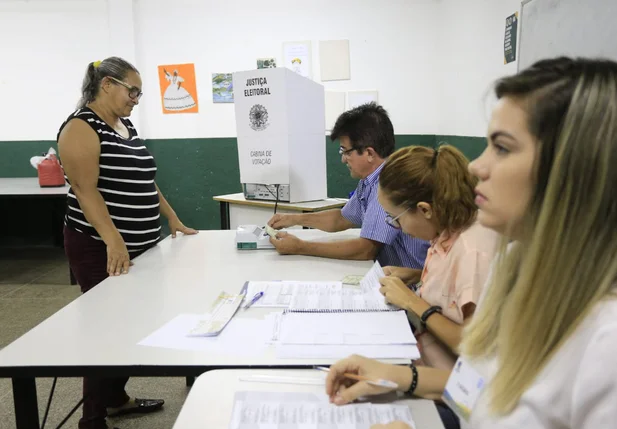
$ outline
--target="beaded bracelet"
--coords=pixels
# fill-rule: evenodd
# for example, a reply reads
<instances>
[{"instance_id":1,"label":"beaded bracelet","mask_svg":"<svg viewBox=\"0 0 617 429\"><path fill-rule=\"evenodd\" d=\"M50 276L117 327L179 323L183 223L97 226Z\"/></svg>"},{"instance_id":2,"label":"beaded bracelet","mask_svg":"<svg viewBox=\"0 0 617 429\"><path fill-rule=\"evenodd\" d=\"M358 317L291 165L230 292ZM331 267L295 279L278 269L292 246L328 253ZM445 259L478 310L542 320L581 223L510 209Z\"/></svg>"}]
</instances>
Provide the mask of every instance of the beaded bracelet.
<instances>
[{"instance_id":1,"label":"beaded bracelet","mask_svg":"<svg viewBox=\"0 0 617 429\"><path fill-rule=\"evenodd\" d=\"M417 387L418 383L418 371L415 365L411 363L410 367L412 371L413 375L412 380L410 387L405 393L409 395L413 395Z\"/></svg>"}]
</instances>

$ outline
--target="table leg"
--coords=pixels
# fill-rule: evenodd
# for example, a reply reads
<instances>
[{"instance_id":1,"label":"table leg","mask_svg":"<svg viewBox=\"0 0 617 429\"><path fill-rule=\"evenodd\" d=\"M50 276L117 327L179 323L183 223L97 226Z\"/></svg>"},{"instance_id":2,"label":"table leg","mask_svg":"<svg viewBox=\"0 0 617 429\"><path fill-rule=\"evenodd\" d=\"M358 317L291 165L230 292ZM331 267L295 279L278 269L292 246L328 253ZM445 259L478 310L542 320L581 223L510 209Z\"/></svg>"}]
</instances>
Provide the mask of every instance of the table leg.
<instances>
[{"instance_id":1,"label":"table leg","mask_svg":"<svg viewBox=\"0 0 617 429\"><path fill-rule=\"evenodd\" d=\"M38 410L36 384L35 378L12 378L12 383L14 402L16 425L16 429L39 429L40 427Z\"/></svg>"},{"instance_id":2,"label":"table leg","mask_svg":"<svg viewBox=\"0 0 617 429\"><path fill-rule=\"evenodd\" d=\"M229 230L230 228L230 220L229 207L229 203L227 202L220 201L220 222L221 230Z\"/></svg>"},{"instance_id":3,"label":"table leg","mask_svg":"<svg viewBox=\"0 0 617 429\"><path fill-rule=\"evenodd\" d=\"M64 247L64 238L63 234L64 222L64 217L66 209L66 198L62 199L54 198L52 202L52 229L54 244L55 247Z\"/></svg>"}]
</instances>

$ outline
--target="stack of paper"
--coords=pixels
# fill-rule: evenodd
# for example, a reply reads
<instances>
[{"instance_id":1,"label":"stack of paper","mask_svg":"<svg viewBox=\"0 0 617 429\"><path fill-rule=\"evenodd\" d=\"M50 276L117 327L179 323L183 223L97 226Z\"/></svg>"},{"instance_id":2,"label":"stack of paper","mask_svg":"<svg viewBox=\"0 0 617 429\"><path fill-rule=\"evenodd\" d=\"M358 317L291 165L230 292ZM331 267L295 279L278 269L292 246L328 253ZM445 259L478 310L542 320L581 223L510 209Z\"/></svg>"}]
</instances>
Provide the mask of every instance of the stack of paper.
<instances>
[{"instance_id":1,"label":"stack of paper","mask_svg":"<svg viewBox=\"0 0 617 429\"><path fill-rule=\"evenodd\" d=\"M249 300L257 294L263 291L263 295L252 307L257 308L262 307L287 308L291 311L306 312L357 311L392 311L397 309L385 303L383 297L379 292L380 286L379 279L385 275L378 261L373 266L362 279L360 283L360 288L344 288L342 282L306 281L255 281L247 282L246 300Z\"/></svg>"},{"instance_id":2,"label":"stack of paper","mask_svg":"<svg viewBox=\"0 0 617 429\"><path fill-rule=\"evenodd\" d=\"M189 336L188 334L198 321L203 319L205 315L195 314L180 314L139 342L138 345L143 346L178 350L197 351L205 351L211 355L257 357L263 356L267 349L274 326L274 318L267 318L263 320L255 319L246 319L234 317L217 337L201 337Z\"/></svg>"},{"instance_id":3,"label":"stack of paper","mask_svg":"<svg viewBox=\"0 0 617 429\"><path fill-rule=\"evenodd\" d=\"M267 307L268 308L287 308L292 300L293 294L299 294L303 295L316 293L318 291L338 291L342 290L342 282L323 282L315 281L311 282L307 281L250 281L247 285L246 299L250 300L259 292L265 293L251 308Z\"/></svg>"},{"instance_id":4,"label":"stack of paper","mask_svg":"<svg viewBox=\"0 0 617 429\"><path fill-rule=\"evenodd\" d=\"M391 312L325 313L298 313L286 312L281 318L278 338L277 357L282 358L321 358L336 359L345 357L351 354L360 354L374 358L391 358L416 359L420 357L417 347L417 342L411 331L405 312L404 311Z\"/></svg>"},{"instance_id":5,"label":"stack of paper","mask_svg":"<svg viewBox=\"0 0 617 429\"><path fill-rule=\"evenodd\" d=\"M344 289L342 288L337 290L330 289L306 290L299 291L293 294L291 300L289 307L290 312L347 312L380 311L394 311L398 309L385 303L382 294L366 293L361 290L348 288Z\"/></svg>"},{"instance_id":6,"label":"stack of paper","mask_svg":"<svg viewBox=\"0 0 617 429\"><path fill-rule=\"evenodd\" d=\"M301 313L287 313L283 315L280 340L282 344L338 345L388 345L417 344L404 311L396 312L354 313L327 313L323 314Z\"/></svg>"},{"instance_id":7,"label":"stack of paper","mask_svg":"<svg viewBox=\"0 0 617 429\"><path fill-rule=\"evenodd\" d=\"M329 403L325 394L320 395L309 393L287 392L237 392L235 398L231 421L230 429L248 429L286 427L309 429L325 428L338 429L367 429L376 424L385 424L397 421L405 422L412 427L416 427L414 423L410 409L406 405L384 404L372 404L368 403L337 406Z\"/></svg>"}]
</instances>

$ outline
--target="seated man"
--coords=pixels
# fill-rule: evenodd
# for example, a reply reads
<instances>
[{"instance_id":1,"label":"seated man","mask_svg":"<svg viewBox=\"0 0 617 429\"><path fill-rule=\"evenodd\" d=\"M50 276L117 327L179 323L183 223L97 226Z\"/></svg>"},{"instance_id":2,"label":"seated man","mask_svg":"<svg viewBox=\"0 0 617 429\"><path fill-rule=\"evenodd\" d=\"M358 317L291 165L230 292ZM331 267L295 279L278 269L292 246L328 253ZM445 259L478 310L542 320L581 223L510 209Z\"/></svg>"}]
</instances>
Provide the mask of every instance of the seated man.
<instances>
[{"instance_id":1,"label":"seated man","mask_svg":"<svg viewBox=\"0 0 617 429\"><path fill-rule=\"evenodd\" d=\"M360 238L349 240L330 242L312 242L304 241L291 234L281 232L271 241L280 254L293 254L352 260L378 260L382 266L397 266L422 269L425 259L429 243L409 236L387 224L385 211L378 202L377 193L380 172L387 157L393 153L395 146L393 126L385 110L375 103L368 103L343 113L338 119L331 134L331 141L339 140L341 160L349 168L351 176L360 180L355 192L346 205L341 209L305 214L277 214L268 223L272 228L279 229L297 225L333 232L341 231L355 227L361 227Z\"/></svg>"}]
</instances>

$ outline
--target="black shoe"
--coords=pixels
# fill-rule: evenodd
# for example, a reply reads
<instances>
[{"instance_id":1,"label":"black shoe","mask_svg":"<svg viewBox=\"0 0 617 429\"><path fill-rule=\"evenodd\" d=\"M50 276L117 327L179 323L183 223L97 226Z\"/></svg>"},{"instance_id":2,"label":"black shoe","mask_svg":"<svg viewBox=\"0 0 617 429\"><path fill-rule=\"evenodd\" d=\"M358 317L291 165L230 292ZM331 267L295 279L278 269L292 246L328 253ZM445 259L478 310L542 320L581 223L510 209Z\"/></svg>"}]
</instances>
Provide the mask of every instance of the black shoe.
<instances>
[{"instance_id":1,"label":"black shoe","mask_svg":"<svg viewBox=\"0 0 617 429\"><path fill-rule=\"evenodd\" d=\"M113 417L136 413L142 413L140 414L150 413L161 409L165 402L164 400L160 399L142 399L134 398L134 406L121 409L115 412L107 414L109 417Z\"/></svg>"}]
</instances>

